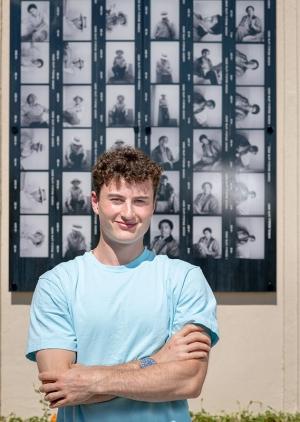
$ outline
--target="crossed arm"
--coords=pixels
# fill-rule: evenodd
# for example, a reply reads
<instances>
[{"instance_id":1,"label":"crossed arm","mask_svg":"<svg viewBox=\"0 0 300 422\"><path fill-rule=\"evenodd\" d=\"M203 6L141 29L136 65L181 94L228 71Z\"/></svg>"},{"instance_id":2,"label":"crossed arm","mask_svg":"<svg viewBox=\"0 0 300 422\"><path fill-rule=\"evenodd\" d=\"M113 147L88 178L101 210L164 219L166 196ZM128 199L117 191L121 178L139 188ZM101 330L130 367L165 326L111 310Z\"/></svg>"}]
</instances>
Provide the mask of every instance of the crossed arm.
<instances>
[{"instance_id":1,"label":"crossed arm","mask_svg":"<svg viewBox=\"0 0 300 422\"><path fill-rule=\"evenodd\" d=\"M141 369L138 360L121 365L105 366L92 366L74 365L75 357L74 352L58 349L48 349L37 352L36 357L40 374L39 378L43 384L40 388L41 392L45 393L45 399L49 401L52 408L78 404L96 403L111 400L117 397L123 397L135 400L155 402L178 400L196 397L200 394L207 370L210 347L210 338L203 328L189 324L172 336L170 340L156 353L150 356L156 360L157 364L146 368Z\"/></svg>"}]
</instances>

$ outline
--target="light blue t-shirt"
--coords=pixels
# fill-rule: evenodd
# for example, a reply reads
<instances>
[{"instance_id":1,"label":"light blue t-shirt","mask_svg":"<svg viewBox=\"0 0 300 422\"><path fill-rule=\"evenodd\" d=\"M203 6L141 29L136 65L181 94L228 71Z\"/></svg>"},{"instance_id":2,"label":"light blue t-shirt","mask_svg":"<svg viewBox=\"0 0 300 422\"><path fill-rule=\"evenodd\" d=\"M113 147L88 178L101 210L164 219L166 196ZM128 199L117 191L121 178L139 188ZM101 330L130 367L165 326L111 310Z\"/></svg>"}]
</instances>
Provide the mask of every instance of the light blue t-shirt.
<instances>
[{"instance_id":1,"label":"light blue t-shirt","mask_svg":"<svg viewBox=\"0 0 300 422\"><path fill-rule=\"evenodd\" d=\"M197 267L178 259L171 259L163 255L156 256L146 248L141 255L127 265L109 266L100 263L92 253L88 252L70 261L62 263L41 276L34 293L31 309L27 356L30 360L35 360L35 352L42 349L58 348L76 351L77 363L88 365L113 365L120 364L151 355L162 347L170 336L188 323L201 324L210 333L213 345L218 341L218 330L216 318L216 300L201 270ZM156 403L120 398L97 404L66 407L58 410L58 422L172 422L190 422L187 400L181 400Z\"/></svg>"}]
</instances>

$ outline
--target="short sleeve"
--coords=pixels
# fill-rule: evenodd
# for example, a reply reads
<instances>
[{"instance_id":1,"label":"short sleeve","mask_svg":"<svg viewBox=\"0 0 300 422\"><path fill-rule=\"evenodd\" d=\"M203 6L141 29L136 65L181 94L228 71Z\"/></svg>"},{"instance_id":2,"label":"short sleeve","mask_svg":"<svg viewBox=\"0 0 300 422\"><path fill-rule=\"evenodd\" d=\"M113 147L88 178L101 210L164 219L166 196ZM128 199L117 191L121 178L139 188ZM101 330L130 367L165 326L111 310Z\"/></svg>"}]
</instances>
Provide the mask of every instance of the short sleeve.
<instances>
[{"instance_id":1,"label":"short sleeve","mask_svg":"<svg viewBox=\"0 0 300 422\"><path fill-rule=\"evenodd\" d=\"M202 272L199 267L194 267L188 271L181 288L177 302L175 307L172 328L172 335L179 330L185 325L190 323L200 325L210 334L212 346L216 344L219 339L219 333L216 315L216 300L212 291Z\"/></svg>"},{"instance_id":2,"label":"short sleeve","mask_svg":"<svg viewBox=\"0 0 300 422\"><path fill-rule=\"evenodd\" d=\"M36 361L35 354L38 350L55 348L70 350L76 352L77 348L77 342L67 301L64 293L58 280L56 279L51 280L46 278L40 278L35 290L30 311L30 322L27 346L26 356L29 360Z\"/></svg>"}]
</instances>

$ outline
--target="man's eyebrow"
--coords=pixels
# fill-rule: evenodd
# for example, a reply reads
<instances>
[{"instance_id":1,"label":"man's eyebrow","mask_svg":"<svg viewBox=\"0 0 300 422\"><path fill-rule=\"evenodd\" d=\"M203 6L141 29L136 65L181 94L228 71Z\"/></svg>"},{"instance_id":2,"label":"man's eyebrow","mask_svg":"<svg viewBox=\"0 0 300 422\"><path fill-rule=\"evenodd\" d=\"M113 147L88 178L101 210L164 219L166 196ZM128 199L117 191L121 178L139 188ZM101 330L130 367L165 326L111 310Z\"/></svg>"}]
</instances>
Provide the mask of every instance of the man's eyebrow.
<instances>
[{"instance_id":1,"label":"man's eyebrow","mask_svg":"<svg viewBox=\"0 0 300 422\"><path fill-rule=\"evenodd\" d=\"M108 197L115 197L122 198L126 198L126 196L116 193L110 193L109 192ZM152 196L150 195L139 195L132 198L136 199L148 199Z\"/></svg>"}]
</instances>

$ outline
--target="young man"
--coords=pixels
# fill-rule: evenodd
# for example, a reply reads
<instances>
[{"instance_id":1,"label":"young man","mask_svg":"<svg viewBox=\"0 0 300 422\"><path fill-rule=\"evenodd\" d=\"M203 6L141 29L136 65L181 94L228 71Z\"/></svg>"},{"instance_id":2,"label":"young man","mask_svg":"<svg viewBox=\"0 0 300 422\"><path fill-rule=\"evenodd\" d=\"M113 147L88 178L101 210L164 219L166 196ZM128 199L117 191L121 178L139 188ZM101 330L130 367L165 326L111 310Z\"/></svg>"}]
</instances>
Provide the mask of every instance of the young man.
<instances>
[{"instance_id":1,"label":"young man","mask_svg":"<svg viewBox=\"0 0 300 422\"><path fill-rule=\"evenodd\" d=\"M129 147L110 150L99 157L93 171L92 206L100 221L100 237L98 245L91 251L70 261L60 264L40 277L33 297L27 357L37 361L40 381L44 384L39 388L53 407L58 407L58 422L120 422L160 422L171 421L186 422L190 420L186 398L199 396L206 375L210 346L218 341L218 331L215 314L216 306L215 299L200 269L181 260L173 260L164 255L157 256L143 246L143 238L148 229L155 206L155 196L162 169L142 152Z\"/></svg>"}]
</instances>

